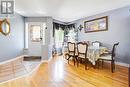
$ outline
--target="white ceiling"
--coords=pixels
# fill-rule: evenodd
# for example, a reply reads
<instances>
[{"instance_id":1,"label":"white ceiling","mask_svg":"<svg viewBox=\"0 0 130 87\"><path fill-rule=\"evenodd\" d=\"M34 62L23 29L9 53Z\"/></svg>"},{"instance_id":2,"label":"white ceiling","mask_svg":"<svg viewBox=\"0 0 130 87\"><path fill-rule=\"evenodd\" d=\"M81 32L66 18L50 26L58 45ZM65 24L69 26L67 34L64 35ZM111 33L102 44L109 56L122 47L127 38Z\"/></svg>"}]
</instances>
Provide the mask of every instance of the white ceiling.
<instances>
[{"instance_id":1,"label":"white ceiling","mask_svg":"<svg viewBox=\"0 0 130 87\"><path fill-rule=\"evenodd\" d=\"M20 14L24 16L31 17L35 17L48 16L52 16L54 19L59 20L65 22L69 22L85 17L93 15L107 11L118 8L123 7L129 5L130 5L130 0L15 0L15 11Z\"/></svg>"}]
</instances>

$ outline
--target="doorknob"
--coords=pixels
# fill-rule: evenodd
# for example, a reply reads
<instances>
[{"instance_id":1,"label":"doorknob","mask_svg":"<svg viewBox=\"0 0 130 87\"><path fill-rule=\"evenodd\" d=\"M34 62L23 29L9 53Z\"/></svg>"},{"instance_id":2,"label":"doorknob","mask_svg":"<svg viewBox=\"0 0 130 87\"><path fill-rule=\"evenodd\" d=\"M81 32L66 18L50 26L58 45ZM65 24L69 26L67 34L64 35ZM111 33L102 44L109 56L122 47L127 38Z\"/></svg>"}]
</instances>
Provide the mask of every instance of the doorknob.
<instances>
[{"instance_id":1,"label":"doorknob","mask_svg":"<svg viewBox=\"0 0 130 87\"><path fill-rule=\"evenodd\" d=\"M39 39L42 40L42 37Z\"/></svg>"}]
</instances>

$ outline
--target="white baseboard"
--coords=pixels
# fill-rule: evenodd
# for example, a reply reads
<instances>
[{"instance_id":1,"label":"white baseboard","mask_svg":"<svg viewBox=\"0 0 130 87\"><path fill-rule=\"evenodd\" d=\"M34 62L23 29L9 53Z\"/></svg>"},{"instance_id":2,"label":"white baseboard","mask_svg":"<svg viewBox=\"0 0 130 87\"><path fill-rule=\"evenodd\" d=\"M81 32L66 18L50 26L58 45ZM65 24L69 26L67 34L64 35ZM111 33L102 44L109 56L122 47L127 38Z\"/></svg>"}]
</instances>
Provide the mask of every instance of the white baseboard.
<instances>
[{"instance_id":1,"label":"white baseboard","mask_svg":"<svg viewBox=\"0 0 130 87\"><path fill-rule=\"evenodd\" d=\"M51 61L52 59L52 57L51 57L47 60L42 60L42 63L47 63Z\"/></svg>"},{"instance_id":2,"label":"white baseboard","mask_svg":"<svg viewBox=\"0 0 130 87\"><path fill-rule=\"evenodd\" d=\"M129 67L129 64L120 62L116 62L116 65L124 66L125 67Z\"/></svg>"},{"instance_id":3,"label":"white baseboard","mask_svg":"<svg viewBox=\"0 0 130 87\"><path fill-rule=\"evenodd\" d=\"M17 60L18 59L23 58L28 55L21 55L19 56L18 56L14 58L12 58L8 60L6 60L2 62L0 62L0 65L13 61Z\"/></svg>"},{"instance_id":4,"label":"white baseboard","mask_svg":"<svg viewBox=\"0 0 130 87\"><path fill-rule=\"evenodd\" d=\"M124 66L125 67L129 67L129 64L120 62L115 62L116 65ZM104 62L110 63L110 61L106 61Z\"/></svg>"},{"instance_id":5,"label":"white baseboard","mask_svg":"<svg viewBox=\"0 0 130 87\"><path fill-rule=\"evenodd\" d=\"M42 63L48 63L48 60L42 60Z\"/></svg>"}]
</instances>

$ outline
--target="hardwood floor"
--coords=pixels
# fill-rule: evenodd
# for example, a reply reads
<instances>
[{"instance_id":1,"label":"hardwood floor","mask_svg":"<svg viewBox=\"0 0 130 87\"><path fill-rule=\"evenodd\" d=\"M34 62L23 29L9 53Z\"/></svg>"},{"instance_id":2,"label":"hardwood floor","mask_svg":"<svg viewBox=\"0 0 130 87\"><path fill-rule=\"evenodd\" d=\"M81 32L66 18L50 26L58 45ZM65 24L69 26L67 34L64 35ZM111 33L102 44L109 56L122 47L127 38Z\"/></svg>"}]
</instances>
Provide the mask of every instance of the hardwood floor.
<instances>
[{"instance_id":1,"label":"hardwood floor","mask_svg":"<svg viewBox=\"0 0 130 87\"><path fill-rule=\"evenodd\" d=\"M128 87L128 68L123 67L119 66L116 67L116 71L115 73L111 73L110 69L106 63L105 67L102 69L103 68L97 69L93 69L91 66L88 71L84 69L84 65L80 64L79 67L73 65L73 61L72 63L71 60L69 65L66 60L61 56L59 57L53 58L50 62L46 63L42 63L40 67L39 67L37 71L36 71L31 75L29 77L25 77L21 78L11 81L8 82L3 84L0 84L0 87Z\"/></svg>"}]
</instances>

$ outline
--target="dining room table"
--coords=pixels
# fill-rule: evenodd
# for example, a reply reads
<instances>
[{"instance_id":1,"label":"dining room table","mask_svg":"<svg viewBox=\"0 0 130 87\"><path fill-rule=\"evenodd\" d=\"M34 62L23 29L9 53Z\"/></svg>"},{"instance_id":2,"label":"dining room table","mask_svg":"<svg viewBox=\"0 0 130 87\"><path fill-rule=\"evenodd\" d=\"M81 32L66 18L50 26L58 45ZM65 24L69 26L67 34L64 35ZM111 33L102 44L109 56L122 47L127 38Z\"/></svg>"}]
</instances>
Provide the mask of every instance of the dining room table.
<instances>
[{"instance_id":1,"label":"dining room table","mask_svg":"<svg viewBox=\"0 0 130 87\"><path fill-rule=\"evenodd\" d=\"M104 54L104 52L105 54L108 49L106 48L108 47L100 46L97 48L93 46L89 46L88 48L87 55L88 60L93 64L91 65L96 65L96 61L99 59L100 55Z\"/></svg>"},{"instance_id":2,"label":"dining room table","mask_svg":"<svg viewBox=\"0 0 130 87\"><path fill-rule=\"evenodd\" d=\"M108 52L108 48L104 46L94 45L90 44L92 45L88 45L87 56L88 59L92 64L94 67L96 64L96 63L100 56L101 55L107 52ZM78 55L77 47L77 43L75 46L75 52L76 50L75 55ZM67 47L65 48L64 49L65 54L68 53L68 48ZM66 58L66 57L65 56L65 58Z\"/></svg>"},{"instance_id":3,"label":"dining room table","mask_svg":"<svg viewBox=\"0 0 130 87\"><path fill-rule=\"evenodd\" d=\"M87 53L87 57L88 59L92 64L93 65L95 66L96 65L96 61L99 59L100 55L101 55L107 52L108 50L108 48L104 46L97 46L89 45L88 48ZM77 49L77 45L76 48L76 54L78 54Z\"/></svg>"}]
</instances>

